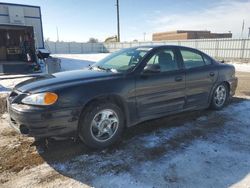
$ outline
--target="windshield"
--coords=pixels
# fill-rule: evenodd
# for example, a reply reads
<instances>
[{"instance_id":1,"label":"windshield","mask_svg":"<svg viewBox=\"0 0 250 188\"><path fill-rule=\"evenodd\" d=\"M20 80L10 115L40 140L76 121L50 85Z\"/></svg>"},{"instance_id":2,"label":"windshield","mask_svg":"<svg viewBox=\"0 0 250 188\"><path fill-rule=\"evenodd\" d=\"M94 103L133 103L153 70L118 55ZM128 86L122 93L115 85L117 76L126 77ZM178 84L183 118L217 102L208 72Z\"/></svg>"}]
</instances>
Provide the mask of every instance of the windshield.
<instances>
[{"instance_id":1,"label":"windshield","mask_svg":"<svg viewBox=\"0 0 250 188\"><path fill-rule=\"evenodd\" d=\"M146 48L148 47L138 48L140 47L136 48L124 49L117 52L113 53L102 60L92 65L91 68L96 69L104 70L108 70L114 72L126 72L132 70L152 48Z\"/></svg>"}]
</instances>

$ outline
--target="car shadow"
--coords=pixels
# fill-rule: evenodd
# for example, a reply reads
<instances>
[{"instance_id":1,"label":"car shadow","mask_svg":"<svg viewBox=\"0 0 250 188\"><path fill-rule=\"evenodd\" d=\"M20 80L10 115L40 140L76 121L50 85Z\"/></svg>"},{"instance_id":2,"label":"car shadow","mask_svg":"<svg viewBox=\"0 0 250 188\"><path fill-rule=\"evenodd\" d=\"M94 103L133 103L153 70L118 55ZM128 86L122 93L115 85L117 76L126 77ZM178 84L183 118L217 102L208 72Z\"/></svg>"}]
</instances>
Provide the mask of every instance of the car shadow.
<instances>
[{"instance_id":1,"label":"car shadow","mask_svg":"<svg viewBox=\"0 0 250 188\"><path fill-rule=\"evenodd\" d=\"M205 139L215 132L221 131L224 126L226 126L226 122L230 122L231 117L218 116L215 111L207 110L202 110L200 111L187 112L158 119L144 122L127 129L126 130L120 142L110 148L102 150L93 150L88 148L79 140L70 139L58 141L59 140L53 140L39 141L34 143L36 146L40 156L54 169L61 174L68 177L90 186L94 186L93 179L110 174L117 175L124 173L129 173L134 166L139 164L144 165L155 160L158 160L163 157L170 157L181 152L191 144L195 139ZM228 183L225 187L240 180L249 173L249 171L244 174L237 174L230 178ZM234 97L228 106L242 102L247 99ZM210 120L206 120L206 116L210 116ZM144 167L149 171L152 169ZM202 127L200 124L202 121Z\"/></svg>"}]
</instances>

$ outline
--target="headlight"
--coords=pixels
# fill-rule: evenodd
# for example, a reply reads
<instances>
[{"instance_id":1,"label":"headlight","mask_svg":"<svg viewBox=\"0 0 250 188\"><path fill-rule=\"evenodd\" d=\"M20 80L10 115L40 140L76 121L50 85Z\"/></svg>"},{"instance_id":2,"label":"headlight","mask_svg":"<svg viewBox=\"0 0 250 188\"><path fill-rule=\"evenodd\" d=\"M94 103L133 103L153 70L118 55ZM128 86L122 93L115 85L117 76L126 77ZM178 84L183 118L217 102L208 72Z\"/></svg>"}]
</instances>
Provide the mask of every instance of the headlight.
<instances>
[{"instance_id":1,"label":"headlight","mask_svg":"<svg viewBox=\"0 0 250 188\"><path fill-rule=\"evenodd\" d=\"M50 105L54 104L57 100L58 99L58 95L54 93L50 92L48 92L44 93L32 94L22 99L22 103L26 104L35 105Z\"/></svg>"}]
</instances>

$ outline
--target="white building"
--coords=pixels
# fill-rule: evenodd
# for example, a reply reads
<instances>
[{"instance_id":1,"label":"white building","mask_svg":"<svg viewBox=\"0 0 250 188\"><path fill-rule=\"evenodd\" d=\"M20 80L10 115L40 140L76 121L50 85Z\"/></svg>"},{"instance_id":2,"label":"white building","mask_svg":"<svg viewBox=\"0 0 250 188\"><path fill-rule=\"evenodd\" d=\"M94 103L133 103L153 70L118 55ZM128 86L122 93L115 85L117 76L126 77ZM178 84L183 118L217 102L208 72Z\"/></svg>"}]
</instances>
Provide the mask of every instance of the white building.
<instances>
[{"instance_id":1,"label":"white building","mask_svg":"<svg viewBox=\"0 0 250 188\"><path fill-rule=\"evenodd\" d=\"M34 34L34 38L36 43L36 47L39 48L44 48L43 32L41 10L39 6L22 5L18 4L2 3L0 1L0 23L1 29L5 27L6 26L8 26L8 28L14 28L18 27L21 29L32 27Z\"/></svg>"},{"instance_id":2,"label":"white building","mask_svg":"<svg viewBox=\"0 0 250 188\"><path fill-rule=\"evenodd\" d=\"M27 50L32 57L32 61L36 61L35 50L40 48L44 48L43 30L42 25L42 21L41 10L39 6L34 6L17 4L3 3L0 2L0 64L7 64L9 65L11 61L13 65L19 62L27 62L29 58L27 58Z\"/></svg>"}]
</instances>

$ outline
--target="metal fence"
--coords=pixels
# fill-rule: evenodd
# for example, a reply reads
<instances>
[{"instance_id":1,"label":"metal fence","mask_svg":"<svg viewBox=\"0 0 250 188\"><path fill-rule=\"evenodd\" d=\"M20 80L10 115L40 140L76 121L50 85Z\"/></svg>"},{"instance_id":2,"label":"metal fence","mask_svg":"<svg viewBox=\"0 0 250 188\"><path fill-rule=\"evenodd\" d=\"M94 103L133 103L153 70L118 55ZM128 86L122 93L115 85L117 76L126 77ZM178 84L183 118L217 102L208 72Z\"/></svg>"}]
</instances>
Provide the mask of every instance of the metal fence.
<instances>
[{"instance_id":1,"label":"metal fence","mask_svg":"<svg viewBox=\"0 0 250 188\"><path fill-rule=\"evenodd\" d=\"M157 42L132 42L110 43L87 43L65 42L46 42L46 46L52 54L71 54L92 53L100 53L111 52L116 51L120 49L138 46L153 45L177 45L190 47L198 49L210 55L215 58L220 59L236 59L250 61L250 39L195 39L191 40L178 40L174 41L174 40L169 41Z\"/></svg>"},{"instance_id":2,"label":"metal fence","mask_svg":"<svg viewBox=\"0 0 250 188\"><path fill-rule=\"evenodd\" d=\"M46 48L53 54L75 54L94 53L99 53L108 52L105 48L104 50L104 45L101 43L86 43L68 42L56 42L46 41L45 44L45 48Z\"/></svg>"}]
</instances>

